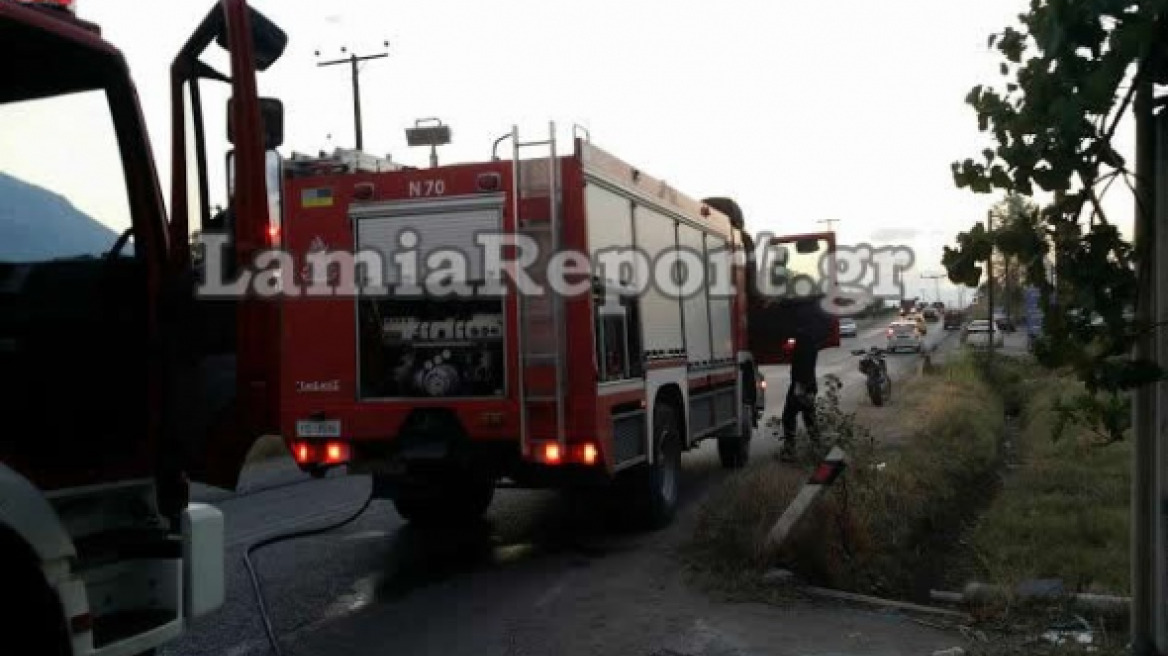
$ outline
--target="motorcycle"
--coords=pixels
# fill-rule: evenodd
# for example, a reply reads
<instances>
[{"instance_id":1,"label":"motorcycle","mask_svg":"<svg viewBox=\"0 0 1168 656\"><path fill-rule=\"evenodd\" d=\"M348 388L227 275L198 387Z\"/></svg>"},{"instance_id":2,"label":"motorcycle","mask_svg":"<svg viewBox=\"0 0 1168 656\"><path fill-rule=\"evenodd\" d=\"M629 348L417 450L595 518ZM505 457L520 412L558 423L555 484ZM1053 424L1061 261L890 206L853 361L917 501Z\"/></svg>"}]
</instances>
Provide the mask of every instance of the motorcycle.
<instances>
[{"instance_id":1,"label":"motorcycle","mask_svg":"<svg viewBox=\"0 0 1168 656\"><path fill-rule=\"evenodd\" d=\"M876 347L872 347L868 350L860 349L851 351L853 355L860 356L859 371L867 377L866 386L873 405L881 406L891 397L891 379L888 373L886 362L884 358L886 350Z\"/></svg>"}]
</instances>

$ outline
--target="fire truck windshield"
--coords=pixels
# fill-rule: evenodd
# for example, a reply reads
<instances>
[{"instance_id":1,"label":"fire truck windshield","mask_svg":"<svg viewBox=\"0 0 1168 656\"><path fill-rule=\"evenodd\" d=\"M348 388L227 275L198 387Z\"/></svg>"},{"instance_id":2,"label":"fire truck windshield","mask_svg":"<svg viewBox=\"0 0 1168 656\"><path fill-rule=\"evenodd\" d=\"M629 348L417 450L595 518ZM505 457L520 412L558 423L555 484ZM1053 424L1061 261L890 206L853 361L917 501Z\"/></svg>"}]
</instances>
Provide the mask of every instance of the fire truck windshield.
<instances>
[{"instance_id":1,"label":"fire truck windshield","mask_svg":"<svg viewBox=\"0 0 1168 656\"><path fill-rule=\"evenodd\" d=\"M0 12L0 56L6 61L36 61L36 66L6 66L0 73L0 262L35 261L65 257L98 257L112 249L131 224L130 202L110 95L120 88L112 66L116 54L95 38L90 43L74 41Z\"/></svg>"}]
</instances>

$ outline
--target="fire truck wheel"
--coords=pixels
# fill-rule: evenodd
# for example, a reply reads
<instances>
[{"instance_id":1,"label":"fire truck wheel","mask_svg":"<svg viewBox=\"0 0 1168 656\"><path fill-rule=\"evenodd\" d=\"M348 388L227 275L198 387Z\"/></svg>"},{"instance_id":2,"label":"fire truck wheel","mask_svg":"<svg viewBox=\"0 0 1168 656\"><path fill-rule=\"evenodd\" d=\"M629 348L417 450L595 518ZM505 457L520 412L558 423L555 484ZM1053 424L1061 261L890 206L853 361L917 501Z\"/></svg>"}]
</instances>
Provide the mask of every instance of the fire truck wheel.
<instances>
[{"instance_id":1,"label":"fire truck wheel","mask_svg":"<svg viewBox=\"0 0 1168 656\"><path fill-rule=\"evenodd\" d=\"M681 437L675 409L667 403L658 402L654 408L654 432L655 456L653 464L630 471L626 490L630 497L628 507L636 513L636 523L651 529L662 528L672 521L677 508L681 458Z\"/></svg>"},{"instance_id":2,"label":"fire truck wheel","mask_svg":"<svg viewBox=\"0 0 1168 656\"><path fill-rule=\"evenodd\" d=\"M28 646L36 645L41 650L34 653L50 656L67 656L72 653L68 630L59 600L46 581L36 561L16 539L0 534L0 597L0 633L5 644Z\"/></svg>"},{"instance_id":3,"label":"fire truck wheel","mask_svg":"<svg viewBox=\"0 0 1168 656\"><path fill-rule=\"evenodd\" d=\"M750 444L753 437L753 424L752 420L754 413L753 407L749 405L744 405L742 411L742 422L738 433L723 435L718 438L718 448L720 460L724 469L738 469L744 467L749 459Z\"/></svg>"},{"instance_id":4,"label":"fire truck wheel","mask_svg":"<svg viewBox=\"0 0 1168 656\"><path fill-rule=\"evenodd\" d=\"M399 491L394 500L395 507L402 518L419 527L440 526L462 526L476 521L485 513L493 500L495 489L494 480L475 480L445 481L422 487Z\"/></svg>"}]
</instances>

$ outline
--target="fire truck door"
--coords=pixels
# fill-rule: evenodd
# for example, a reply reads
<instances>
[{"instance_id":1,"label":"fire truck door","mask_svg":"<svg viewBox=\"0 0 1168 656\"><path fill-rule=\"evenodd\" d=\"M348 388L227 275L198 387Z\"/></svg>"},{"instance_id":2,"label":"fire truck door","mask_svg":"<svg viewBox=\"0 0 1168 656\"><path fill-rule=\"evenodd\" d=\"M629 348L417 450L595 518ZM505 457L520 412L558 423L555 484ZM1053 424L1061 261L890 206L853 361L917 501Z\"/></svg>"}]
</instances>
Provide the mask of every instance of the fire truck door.
<instances>
[{"instance_id":1,"label":"fire truck door","mask_svg":"<svg viewBox=\"0 0 1168 656\"><path fill-rule=\"evenodd\" d=\"M748 330L750 349L759 364L782 364L788 362L794 339L799 328L805 329L822 349L840 346L838 318L830 309L831 304L825 301L836 289L835 234L828 232L770 238L755 255L754 264L757 268L756 287L749 295Z\"/></svg>"},{"instance_id":2,"label":"fire truck door","mask_svg":"<svg viewBox=\"0 0 1168 656\"><path fill-rule=\"evenodd\" d=\"M184 309L172 314L171 372L168 378L167 438L178 443L183 469L193 480L233 489L247 451L261 434L276 433L279 395L279 301L261 281L274 279L262 273L264 252L279 245L279 199L278 148L282 142L282 107L278 100L258 98L256 72L268 69L281 55L288 39L278 27L241 0L219 0L178 54L172 66L172 217L171 226L173 273L171 298Z\"/></svg>"}]
</instances>

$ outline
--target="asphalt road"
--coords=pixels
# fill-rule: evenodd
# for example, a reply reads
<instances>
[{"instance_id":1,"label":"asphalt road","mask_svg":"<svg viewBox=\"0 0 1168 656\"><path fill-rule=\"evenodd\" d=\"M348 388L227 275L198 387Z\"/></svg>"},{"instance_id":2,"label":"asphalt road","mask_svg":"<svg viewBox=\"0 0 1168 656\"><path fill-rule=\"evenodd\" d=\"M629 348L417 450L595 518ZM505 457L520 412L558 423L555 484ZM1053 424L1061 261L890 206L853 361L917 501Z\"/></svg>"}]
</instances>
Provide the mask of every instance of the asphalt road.
<instances>
[{"instance_id":1,"label":"asphalt road","mask_svg":"<svg viewBox=\"0 0 1168 656\"><path fill-rule=\"evenodd\" d=\"M595 525L593 516L571 510L553 491L500 490L482 527L461 532L425 533L404 525L390 502L376 501L354 522L337 531L269 546L254 555L272 621L281 637L283 653L299 656L345 654L556 654L777 653L764 646L740 643L754 621L769 637L783 634L766 610L728 614L679 582L671 552L688 528L698 501L710 485L728 474L718 464L715 444L708 442L683 458L682 513L673 527L656 533L625 534ZM269 535L324 525L345 517L361 506L369 493L369 479L335 472L323 481L300 475L290 461L274 460L249 469L237 495L206 488L195 489L196 499L215 503L225 514L227 525L227 602L220 611L195 623L188 635L164 649L163 654L239 656L270 653L242 558L246 546ZM884 325L862 325L858 337L845 339L842 348L821 352L818 372L841 377L845 405L862 403L863 379L849 350L884 343ZM821 630L823 641L844 640L835 623L854 626L853 636L879 631L886 620L844 610ZM766 367L768 414L781 412L788 382L786 367ZM919 355L889 355L889 367L895 379L914 368ZM761 432L752 443L753 458L773 455L778 442ZM939 324L930 324L929 345L934 347L946 337ZM801 629L786 638L794 642L816 634ZM792 628L812 622L792 616ZM922 634L922 649L935 638Z\"/></svg>"}]
</instances>

